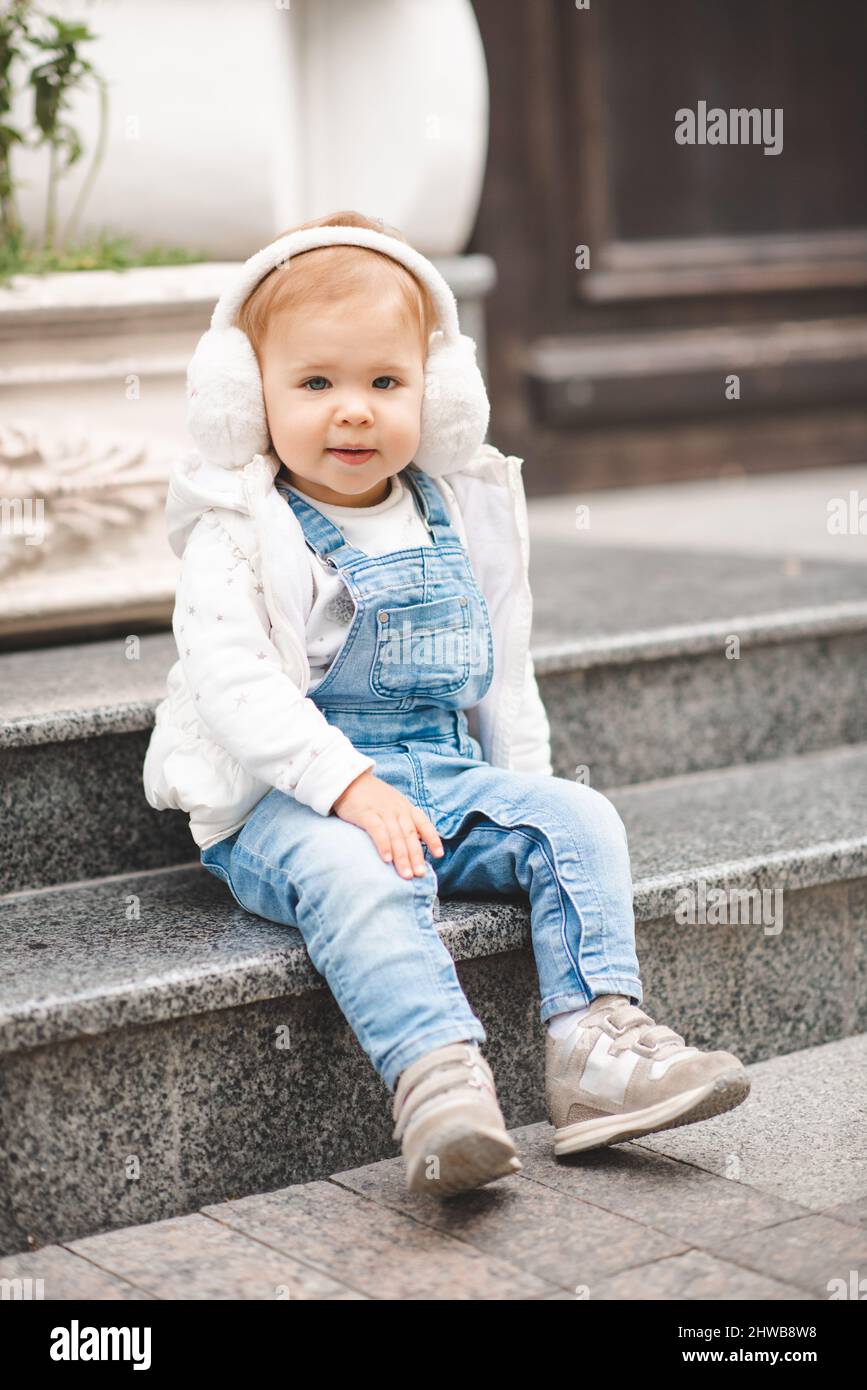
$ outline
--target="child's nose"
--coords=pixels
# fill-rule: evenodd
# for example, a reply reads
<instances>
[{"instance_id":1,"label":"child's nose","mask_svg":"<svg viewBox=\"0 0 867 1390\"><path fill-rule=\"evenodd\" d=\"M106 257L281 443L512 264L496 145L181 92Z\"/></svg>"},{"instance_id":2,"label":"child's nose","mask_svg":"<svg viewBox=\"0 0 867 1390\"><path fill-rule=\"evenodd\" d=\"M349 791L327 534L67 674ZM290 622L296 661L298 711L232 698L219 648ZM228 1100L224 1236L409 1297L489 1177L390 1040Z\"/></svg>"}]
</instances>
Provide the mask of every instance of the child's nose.
<instances>
[{"instance_id":1,"label":"child's nose","mask_svg":"<svg viewBox=\"0 0 867 1390\"><path fill-rule=\"evenodd\" d=\"M339 412L340 419L346 423L354 424L371 420L373 416L372 405L364 397L356 397L349 400L344 401Z\"/></svg>"}]
</instances>

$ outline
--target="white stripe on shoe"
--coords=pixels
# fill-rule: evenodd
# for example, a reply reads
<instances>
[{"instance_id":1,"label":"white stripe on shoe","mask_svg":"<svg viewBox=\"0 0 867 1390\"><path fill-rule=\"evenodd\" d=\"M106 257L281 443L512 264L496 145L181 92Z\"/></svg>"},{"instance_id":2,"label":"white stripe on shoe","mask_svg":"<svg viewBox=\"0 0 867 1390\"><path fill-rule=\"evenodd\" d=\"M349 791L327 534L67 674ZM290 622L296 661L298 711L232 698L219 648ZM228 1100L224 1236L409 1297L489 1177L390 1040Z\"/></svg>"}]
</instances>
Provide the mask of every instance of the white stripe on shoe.
<instances>
[{"instance_id":1,"label":"white stripe on shoe","mask_svg":"<svg viewBox=\"0 0 867 1390\"><path fill-rule=\"evenodd\" d=\"M614 1104L622 1104L632 1074L641 1059L640 1055L630 1050L617 1054L611 1052L612 1040L605 1034L600 1034L589 1055L578 1083L582 1090L599 1100ZM699 1048L685 1047L665 1058L651 1063L649 1074L650 1080L658 1080L676 1063L698 1054Z\"/></svg>"},{"instance_id":2,"label":"white stripe on shoe","mask_svg":"<svg viewBox=\"0 0 867 1390\"><path fill-rule=\"evenodd\" d=\"M672 1065L698 1053L700 1049L693 1047L687 1047L677 1051L666 1058L652 1063L649 1074L651 1080L656 1080L663 1076Z\"/></svg>"},{"instance_id":3,"label":"white stripe on shoe","mask_svg":"<svg viewBox=\"0 0 867 1390\"><path fill-rule=\"evenodd\" d=\"M582 1090L602 1101L621 1105L632 1074L641 1059L635 1052L627 1051L617 1054L611 1052L613 1039L601 1032L588 1057L578 1083Z\"/></svg>"}]
</instances>

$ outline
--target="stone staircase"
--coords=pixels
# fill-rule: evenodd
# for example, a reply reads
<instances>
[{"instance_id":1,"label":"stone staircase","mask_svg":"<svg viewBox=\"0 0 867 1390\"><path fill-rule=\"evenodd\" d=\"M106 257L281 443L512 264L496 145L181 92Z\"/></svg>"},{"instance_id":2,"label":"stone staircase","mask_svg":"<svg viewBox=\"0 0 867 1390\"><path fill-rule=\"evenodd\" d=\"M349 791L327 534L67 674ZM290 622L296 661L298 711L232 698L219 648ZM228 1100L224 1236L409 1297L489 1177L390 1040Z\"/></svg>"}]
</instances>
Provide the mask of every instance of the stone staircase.
<instances>
[{"instance_id":1,"label":"stone staircase","mask_svg":"<svg viewBox=\"0 0 867 1390\"><path fill-rule=\"evenodd\" d=\"M323 1178L395 1156L388 1096L308 957L299 933L246 914L202 867L182 815L152 812L141 790L141 768L154 710L175 652L172 635L143 636L134 661L124 639L0 655L0 1057L0 1255L196 1212L206 1206ZM751 1064L867 1031L867 604L862 567L815 560L788 567L778 561L600 547L583 556L564 540L534 550L534 650L542 695L551 718L556 774L584 777L614 800L629 830L645 1008L699 1046L728 1048ZM472 1005L489 1032L486 1047L509 1128L544 1121L542 1036L526 899L443 901L438 921ZM708 905L715 890L765 893L762 916L718 926L713 919L681 924L674 915L686 892Z\"/></svg>"},{"instance_id":2,"label":"stone staircase","mask_svg":"<svg viewBox=\"0 0 867 1390\"><path fill-rule=\"evenodd\" d=\"M14 1297L64 1301L360 1300L587 1301L614 1301L635 1301L812 1302L806 1325L816 1323L818 1301L863 1297L867 1236L867 1159L863 1139L867 1086L867 1033L750 1064L751 1092L742 1106L699 1124L672 1129L604 1149L555 1161L547 1122L512 1129L522 1171L444 1202L407 1191L401 1155L332 1174L327 1178L211 1203L192 1213L79 1238L0 1258L0 1278ZM821 1327L818 1355L825 1363L831 1347L840 1355L847 1330L855 1353L855 1321L841 1311ZM675 1316L653 1309L648 1318L663 1337ZM769 1317L768 1323L787 1326L794 1319Z\"/></svg>"}]
</instances>

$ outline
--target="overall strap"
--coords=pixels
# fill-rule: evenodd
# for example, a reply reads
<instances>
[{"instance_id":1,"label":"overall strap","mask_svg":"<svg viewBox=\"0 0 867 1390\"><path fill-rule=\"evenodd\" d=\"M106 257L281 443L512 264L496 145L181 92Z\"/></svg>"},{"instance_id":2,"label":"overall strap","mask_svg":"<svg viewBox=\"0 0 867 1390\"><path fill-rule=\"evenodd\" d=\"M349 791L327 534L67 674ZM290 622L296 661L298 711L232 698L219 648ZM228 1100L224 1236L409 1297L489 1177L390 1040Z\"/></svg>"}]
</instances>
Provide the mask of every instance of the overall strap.
<instances>
[{"instance_id":1,"label":"overall strap","mask_svg":"<svg viewBox=\"0 0 867 1390\"><path fill-rule=\"evenodd\" d=\"M454 541L456 536L443 496L429 475L411 463L402 472L400 476L404 478L415 494L422 519L436 544Z\"/></svg>"},{"instance_id":2,"label":"overall strap","mask_svg":"<svg viewBox=\"0 0 867 1390\"><path fill-rule=\"evenodd\" d=\"M361 551L349 544L341 531L330 519L283 483L275 482L277 489L292 508L301 526L307 543L327 564L338 569L366 558Z\"/></svg>"},{"instance_id":3,"label":"overall strap","mask_svg":"<svg viewBox=\"0 0 867 1390\"><path fill-rule=\"evenodd\" d=\"M302 527L307 543L328 564L340 568L366 558L362 552L348 542L340 529L328 518L285 484L275 481L275 486L295 512ZM400 473L414 498L422 520L436 545L456 540L456 534L442 496L430 477L410 463Z\"/></svg>"}]
</instances>

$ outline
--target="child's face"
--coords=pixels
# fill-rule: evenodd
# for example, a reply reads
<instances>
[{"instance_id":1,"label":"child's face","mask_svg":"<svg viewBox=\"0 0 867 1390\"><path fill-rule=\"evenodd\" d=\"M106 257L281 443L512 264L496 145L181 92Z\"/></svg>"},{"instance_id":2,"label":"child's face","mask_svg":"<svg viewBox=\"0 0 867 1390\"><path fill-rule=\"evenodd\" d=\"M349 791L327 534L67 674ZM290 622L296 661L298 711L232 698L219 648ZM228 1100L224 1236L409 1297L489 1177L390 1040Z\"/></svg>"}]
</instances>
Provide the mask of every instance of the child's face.
<instances>
[{"instance_id":1,"label":"child's face","mask_svg":"<svg viewBox=\"0 0 867 1390\"><path fill-rule=\"evenodd\" d=\"M262 352L262 374L267 417L274 448L294 484L317 500L348 506L371 506L388 496L388 479L411 461L418 447L424 383L424 367L419 330L402 322L393 303L367 296L281 316L269 326ZM330 451L339 446L360 446L373 451L364 461L351 462Z\"/></svg>"}]
</instances>

